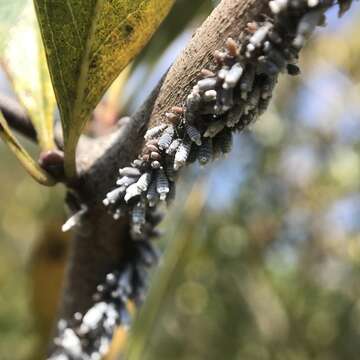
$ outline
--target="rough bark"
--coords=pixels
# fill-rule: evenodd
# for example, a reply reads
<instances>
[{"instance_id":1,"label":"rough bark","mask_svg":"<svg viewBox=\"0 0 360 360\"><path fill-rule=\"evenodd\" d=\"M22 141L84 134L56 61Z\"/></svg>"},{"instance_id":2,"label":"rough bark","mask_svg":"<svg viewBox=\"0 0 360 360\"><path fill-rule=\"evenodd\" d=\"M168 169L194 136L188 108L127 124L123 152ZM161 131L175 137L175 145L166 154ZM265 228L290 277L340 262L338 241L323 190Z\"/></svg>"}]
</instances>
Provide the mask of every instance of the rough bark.
<instances>
[{"instance_id":1,"label":"rough bark","mask_svg":"<svg viewBox=\"0 0 360 360\"><path fill-rule=\"evenodd\" d=\"M83 313L89 308L92 303L92 297L98 284L103 282L105 275L114 269L119 267L124 256L126 256L125 245L129 240L127 220L115 221L111 216L104 212L101 206L91 208L81 228L77 230L72 245L70 256L68 260L67 281L62 302L61 317L65 319L71 319L76 311Z\"/></svg>"},{"instance_id":2,"label":"rough bark","mask_svg":"<svg viewBox=\"0 0 360 360\"><path fill-rule=\"evenodd\" d=\"M168 72L155 103L151 117L151 124L154 125L163 121L165 112L169 111L172 106L181 106L185 100L196 80L198 80L201 69L206 68L212 70L214 69L214 51L223 48L226 40L229 36L235 39L241 37L247 23L258 19L260 15L268 13L268 2L256 0L223 0L196 32L186 49L182 52Z\"/></svg>"}]
</instances>

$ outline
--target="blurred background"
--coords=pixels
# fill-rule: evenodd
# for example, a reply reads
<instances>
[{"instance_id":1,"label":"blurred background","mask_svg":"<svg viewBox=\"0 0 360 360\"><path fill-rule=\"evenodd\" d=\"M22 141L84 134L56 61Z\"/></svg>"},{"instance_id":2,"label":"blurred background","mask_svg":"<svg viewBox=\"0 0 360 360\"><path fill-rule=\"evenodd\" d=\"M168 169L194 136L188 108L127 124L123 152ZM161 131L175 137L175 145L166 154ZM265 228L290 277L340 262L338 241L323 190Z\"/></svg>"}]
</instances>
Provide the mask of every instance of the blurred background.
<instances>
[{"instance_id":1,"label":"blurred background","mask_svg":"<svg viewBox=\"0 0 360 360\"><path fill-rule=\"evenodd\" d=\"M270 110L248 130L236 136L232 153L227 158L218 160L204 169L194 165L185 171L177 188L178 195L161 227L164 233L159 245L166 253L161 271L155 271L148 302L145 306L135 327L132 342L147 349L140 359L154 359L315 360L358 359L360 351L360 71L360 4L356 2L349 13L339 20L336 8L328 13L327 27L319 30L302 53L301 65L302 75L297 78L281 77ZM63 205L64 189L43 189L26 175L4 145L0 145L0 360L40 359L56 306L69 239L58 230L66 217ZM134 111L189 40L194 30L213 8L215 2L179 0L171 13L142 54L118 79L96 111L88 133L110 131L118 114L126 115ZM16 31L16 21L9 27L0 11L0 30L8 32ZM12 94L4 72L0 76L0 91ZM16 0L6 11L13 11L15 4L23 9L25 1ZM37 150L21 139L35 154Z\"/></svg>"}]
</instances>

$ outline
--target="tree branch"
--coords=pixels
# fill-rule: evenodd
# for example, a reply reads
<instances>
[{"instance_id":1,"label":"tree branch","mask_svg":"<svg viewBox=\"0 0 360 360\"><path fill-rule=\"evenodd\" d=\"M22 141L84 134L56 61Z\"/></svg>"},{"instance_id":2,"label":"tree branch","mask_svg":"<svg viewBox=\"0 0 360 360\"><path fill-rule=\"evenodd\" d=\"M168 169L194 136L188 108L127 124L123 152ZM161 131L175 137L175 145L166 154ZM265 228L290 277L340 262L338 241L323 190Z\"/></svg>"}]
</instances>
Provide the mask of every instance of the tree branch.
<instances>
[{"instance_id":1,"label":"tree branch","mask_svg":"<svg viewBox=\"0 0 360 360\"><path fill-rule=\"evenodd\" d=\"M126 166L135 159L143 146L144 136L150 120L153 124L164 109L185 99L193 82L198 77L199 71L212 60L213 51L222 45L228 36L238 37L248 21L263 12L264 6L263 2L252 0L223 0L217 8L196 34L188 47L171 68L166 78L165 84L160 83L143 106L130 120L128 124L109 136L93 140L83 139L78 146L77 160L80 176L75 182L69 185L75 192L79 200L78 210L81 204L86 204L88 210L76 231L70 255L60 314L67 323L71 323L76 312L84 314L93 304L93 296L98 285L104 281L106 274L121 267L131 255L133 240L130 233L129 215L123 216L117 222L108 213L102 202L107 192L113 187L119 168ZM50 351L55 355L59 349L54 348Z\"/></svg>"},{"instance_id":2,"label":"tree branch","mask_svg":"<svg viewBox=\"0 0 360 360\"><path fill-rule=\"evenodd\" d=\"M168 72L164 85L160 83L140 110L134 115L126 126L115 133L102 138L79 144L77 159L81 176L76 182L70 185L77 193L81 201L89 206L89 212L86 217L94 221L85 221L78 230L73 243L73 247L64 295L64 302L62 308L62 314L66 318L76 312L88 308L92 301L90 295L94 293L96 286L111 268L107 263L114 265L114 261L109 261L109 252L120 262L123 255L121 248L127 240L120 240L130 229L126 218L119 222L113 221L101 203L108 191L113 187L119 168L126 166L135 159L141 148L143 140L149 121L153 123L165 119L159 115L164 109L183 101L186 97L193 82L198 76L200 70L212 61L214 50L223 45L228 36L238 37L249 21L257 17L264 12L265 7L263 1L249 0L223 0L197 32L189 45Z\"/></svg>"},{"instance_id":3,"label":"tree branch","mask_svg":"<svg viewBox=\"0 0 360 360\"><path fill-rule=\"evenodd\" d=\"M69 322L76 311L84 313L93 303L91 296L96 291L96 287L105 277L107 273L122 266L133 254L130 250L134 241L132 237L129 212L124 213L117 222L109 216L101 202L107 192L113 188L119 169L130 164L142 150L146 128L165 123L170 125L170 119L165 115L175 106L185 107L185 120L180 124L182 133L180 140L185 142L189 138L197 145L202 144L191 138L188 131L184 132L184 126L191 124L186 117L188 95L200 90L194 90L194 85L198 85L199 75L204 68L214 72L212 76L220 93L225 93L228 84L218 74L219 69L228 71L232 67L249 66L257 71L261 65L260 61L261 55L266 63L280 52L276 49L266 58L259 50L264 44L260 41L260 47L253 46L252 53L238 60L237 55L232 55L229 67L225 61L219 62L214 55L215 50L223 49L228 38L237 39L240 44L231 41L229 52L243 49L244 41L249 41L248 23L255 21L255 31L263 26L270 29L273 24L266 21L271 17L276 18L269 10L269 2L261 0L223 0L196 33L188 46L174 63L165 78L164 83L160 84L140 110L134 115L126 126L108 137L94 140L90 143L79 146L78 163L81 174L77 181L69 185L76 192L80 204L86 204L88 211L76 231L62 306L62 317ZM295 22L290 21L285 25L285 30L291 29L291 35L282 34L281 43L290 54L279 53L287 58L282 67L281 59L277 58L280 64L277 70L273 72L261 69L254 77L250 89L237 95L237 104L243 107L241 114L237 118L248 117L243 108L248 106L248 97L253 96L256 101L248 110L251 114L250 118L257 116L266 108L279 72L288 69L287 65L292 63L302 45L296 48L293 44L297 31L298 22L311 12L314 17L309 20L315 27L324 10L335 2L331 0L324 0L317 11L309 10L307 3L303 4L304 13L295 13ZM228 126L224 131L231 134L234 126L228 125L226 116L230 113L238 111L239 106L232 109L223 110L217 119L223 129ZM147 162L143 175L156 175L156 180L163 169L158 170ZM155 147L152 151L165 163L167 153ZM210 118L206 126L211 126L214 113L209 112L204 114ZM206 141L204 126L199 140ZM239 130L248 123L240 121ZM159 145L158 138L155 143L146 146ZM244 61L243 65L236 61ZM239 77L234 86L239 82Z\"/></svg>"},{"instance_id":4,"label":"tree branch","mask_svg":"<svg viewBox=\"0 0 360 360\"><path fill-rule=\"evenodd\" d=\"M65 287L61 313L61 317L68 320L78 311L83 312L90 307L96 286L103 281L106 274L117 268L127 254L124 250L131 240L129 232L129 219L125 217L116 222L107 212L101 201L113 185L120 167L125 166L136 157L138 152L141 147L154 102L158 94L161 81L144 104L131 118L129 122L114 133L100 139L86 140L79 144L78 157L78 167L81 174L77 182L71 185L79 199L80 203L85 204L89 209L80 225L76 230L75 237L72 243L71 255L68 261L69 266L67 274L67 282Z\"/></svg>"}]
</instances>

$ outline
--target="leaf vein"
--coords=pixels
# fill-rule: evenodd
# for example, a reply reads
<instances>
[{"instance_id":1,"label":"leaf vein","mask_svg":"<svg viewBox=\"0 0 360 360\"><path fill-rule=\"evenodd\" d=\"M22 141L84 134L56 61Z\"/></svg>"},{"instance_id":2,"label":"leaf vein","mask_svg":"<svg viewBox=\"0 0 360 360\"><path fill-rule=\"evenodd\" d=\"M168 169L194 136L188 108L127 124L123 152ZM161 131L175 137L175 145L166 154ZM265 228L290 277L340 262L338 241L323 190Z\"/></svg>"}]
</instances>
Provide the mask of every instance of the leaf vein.
<instances>
[{"instance_id":1,"label":"leaf vein","mask_svg":"<svg viewBox=\"0 0 360 360\"><path fill-rule=\"evenodd\" d=\"M79 45L81 48L83 47L82 44L83 43L81 38L79 29L77 25L77 24L72 7L69 1L70 0L66 0L66 3L68 8L70 12L70 14L72 21L74 27L78 38L79 44Z\"/></svg>"}]
</instances>

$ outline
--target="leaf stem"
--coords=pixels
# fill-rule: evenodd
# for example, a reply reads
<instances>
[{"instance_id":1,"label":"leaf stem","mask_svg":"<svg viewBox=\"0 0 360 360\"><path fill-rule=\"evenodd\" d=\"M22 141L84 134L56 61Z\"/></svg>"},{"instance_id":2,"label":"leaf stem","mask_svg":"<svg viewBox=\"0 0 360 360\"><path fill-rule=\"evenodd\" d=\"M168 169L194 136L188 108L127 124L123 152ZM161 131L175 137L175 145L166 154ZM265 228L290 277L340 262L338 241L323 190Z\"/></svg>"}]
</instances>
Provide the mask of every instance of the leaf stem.
<instances>
[{"instance_id":1,"label":"leaf stem","mask_svg":"<svg viewBox=\"0 0 360 360\"><path fill-rule=\"evenodd\" d=\"M56 182L47 172L43 170L29 154L20 144L14 136L11 131L1 111L0 114L0 137L10 149L14 154L30 176L32 176L34 180L43 185L48 186L52 186L56 184Z\"/></svg>"}]
</instances>

